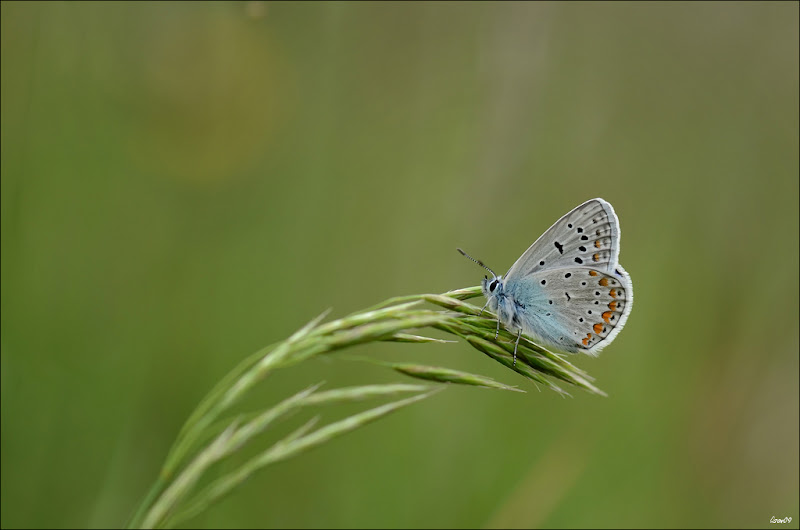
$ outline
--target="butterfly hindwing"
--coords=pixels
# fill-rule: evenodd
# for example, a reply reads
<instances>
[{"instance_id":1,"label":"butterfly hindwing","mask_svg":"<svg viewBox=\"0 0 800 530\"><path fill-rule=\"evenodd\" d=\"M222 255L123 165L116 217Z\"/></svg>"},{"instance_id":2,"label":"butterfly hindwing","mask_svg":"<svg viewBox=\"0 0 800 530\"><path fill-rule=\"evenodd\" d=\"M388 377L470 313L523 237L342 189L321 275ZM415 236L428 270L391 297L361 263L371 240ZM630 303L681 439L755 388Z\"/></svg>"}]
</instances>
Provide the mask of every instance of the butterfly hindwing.
<instances>
[{"instance_id":1,"label":"butterfly hindwing","mask_svg":"<svg viewBox=\"0 0 800 530\"><path fill-rule=\"evenodd\" d=\"M563 216L535 241L512 266L504 277L508 280L545 270L567 267L585 266L612 273L617 262L619 251L620 234L618 220L613 208L607 201L597 198L585 202Z\"/></svg>"},{"instance_id":2,"label":"butterfly hindwing","mask_svg":"<svg viewBox=\"0 0 800 530\"><path fill-rule=\"evenodd\" d=\"M503 323L509 328L520 328L538 344L556 352L596 354L611 342L624 325L631 310L633 299L632 284L627 273L618 264L613 271L584 267L569 267L535 272L505 285L505 293L514 308L506 312L511 315L510 321Z\"/></svg>"}]
</instances>

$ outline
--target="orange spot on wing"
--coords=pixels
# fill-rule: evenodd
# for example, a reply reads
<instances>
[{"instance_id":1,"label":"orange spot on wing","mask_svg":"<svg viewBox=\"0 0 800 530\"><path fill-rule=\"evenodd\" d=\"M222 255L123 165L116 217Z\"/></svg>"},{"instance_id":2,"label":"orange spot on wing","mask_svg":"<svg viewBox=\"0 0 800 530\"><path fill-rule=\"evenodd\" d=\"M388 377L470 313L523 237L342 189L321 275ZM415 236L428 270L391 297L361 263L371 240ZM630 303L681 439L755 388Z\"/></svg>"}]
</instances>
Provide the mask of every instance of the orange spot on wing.
<instances>
[{"instance_id":1,"label":"orange spot on wing","mask_svg":"<svg viewBox=\"0 0 800 530\"><path fill-rule=\"evenodd\" d=\"M608 306L612 311L616 311L617 302L615 301L613 301L609 303Z\"/></svg>"},{"instance_id":2,"label":"orange spot on wing","mask_svg":"<svg viewBox=\"0 0 800 530\"><path fill-rule=\"evenodd\" d=\"M613 314L613 311L609 311L602 313L602 317L605 322L610 324L610 318ZM616 302L612 302L612 303L608 305L611 306L611 304L616 304Z\"/></svg>"},{"instance_id":3,"label":"orange spot on wing","mask_svg":"<svg viewBox=\"0 0 800 530\"><path fill-rule=\"evenodd\" d=\"M582 342L584 346L588 346L588 343L591 339L591 333L587 333L587 337L583 338Z\"/></svg>"},{"instance_id":4,"label":"orange spot on wing","mask_svg":"<svg viewBox=\"0 0 800 530\"><path fill-rule=\"evenodd\" d=\"M596 241L595 242L595 247L597 248L601 248L601 244L599 240L598 240Z\"/></svg>"},{"instance_id":5,"label":"orange spot on wing","mask_svg":"<svg viewBox=\"0 0 800 530\"><path fill-rule=\"evenodd\" d=\"M590 276L597 276L598 273L595 271L589 271Z\"/></svg>"},{"instance_id":6,"label":"orange spot on wing","mask_svg":"<svg viewBox=\"0 0 800 530\"><path fill-rule=\"evenodd\" d=\"M600 257L597 253L593 255L593 259L595 262L599 261Z\"/></svg>"},{"instance_id":7,"label":"orange spot on wing","mask_svg":"<svg viewBox=\"0 0 800 530\"><path fill-rule=\"evenodd\" d=\"M604 287L608 286L608 279L604 277L599 281L599 285L604 286Z\"/></svg>"},{"instance_id":8,"label":"orange spot on wing","mask_svg":"<svg viewBox=\"0 0 800 530\"><path fill-rule=\"evenodd\" d=\"M616 298L616 291L617 290L613 289L609 293L612 298Z\"/></svg>"},{"instance_id":9,"label":"orange spot on wing","mask_svg":"<svg viewBox=\"0 0 800 530\"><path fill-rule=\"evenodd\" d=\"M603 328L603 324L601 323L597 323L593 325L593 330L594 328L595 333L599 335L602 332Z\"/></svg>"}]
</instances>

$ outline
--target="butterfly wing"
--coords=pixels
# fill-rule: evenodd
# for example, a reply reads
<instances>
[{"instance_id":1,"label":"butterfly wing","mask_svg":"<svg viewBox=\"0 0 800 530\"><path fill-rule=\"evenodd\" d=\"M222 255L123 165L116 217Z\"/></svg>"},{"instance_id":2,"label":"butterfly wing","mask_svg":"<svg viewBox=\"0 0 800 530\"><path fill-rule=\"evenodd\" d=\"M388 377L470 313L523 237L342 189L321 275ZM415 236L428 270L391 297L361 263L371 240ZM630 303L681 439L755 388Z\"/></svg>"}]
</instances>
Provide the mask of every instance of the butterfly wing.
<instances>
[{"instance_id":1,"label":"butterfly wing","mask_svg":"<svg viewBox=\"0 0 800 530\"><path fill-rule=\"evenodd\" d=\"M565 267L586 266L613 274L618 259L620 240L620 233L618 219L612 206L603 199L594 198L578 206L563 216L538 238L511 267L504 277L509 280L535 273L539 271Z\"/></svg>"},{"instance_id":2,"label":"butterfly wing","mask_svg":"<svg viewBox=\"0 0 800 530\"><path fill-rule=\"evenodd\" d=\"M633 298L632 284L628 273L617 264L614 271L605 271L600 268L576 267L542 270L506 282L505 291L514 305L513 321L506 324L521 329L538 344L552 351L568 353L585 353L596 356L606 345L611 343L624 325L632 308Z\"/></svg>"}]
</instances>

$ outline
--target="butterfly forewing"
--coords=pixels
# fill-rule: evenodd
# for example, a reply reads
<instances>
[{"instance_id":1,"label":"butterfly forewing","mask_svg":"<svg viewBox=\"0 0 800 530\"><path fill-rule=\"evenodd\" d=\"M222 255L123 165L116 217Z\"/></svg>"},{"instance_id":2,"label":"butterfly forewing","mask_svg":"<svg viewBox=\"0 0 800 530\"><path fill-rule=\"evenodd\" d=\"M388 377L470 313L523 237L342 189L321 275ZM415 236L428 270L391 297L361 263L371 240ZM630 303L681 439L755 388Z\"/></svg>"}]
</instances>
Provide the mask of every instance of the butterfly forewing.
<instances>
[{"instance_id":1,"label":"butterfly forewing","mask_svg":"<svg viewBox=\"0 0 800 530\"><path fill-rule=\"evenodd\" d=\"M612 272L586 267L565 267L557 269L537 271L506 285L506 292L514 300L517 307L515 322L534 342L554 351L573 353L582 352L594 355L611 342L623 326L632 307L633 296L631 281L625 270L618 266Z\"/></svg>"},{"instance_id":2,"label":"butterfly forewing","mask_svg":"<svg viewBox=\"0 0 800 530\"><path fill-rule=\"evenodd\" d=\"M619 251L620 234L617 217L612 206L603 199L596 198L579 205L556 222L528 248L526 252L514 263L505 276L506 280L512 281L518 278L541 271L569 267L590 267L597 270L612 272L617 263Z\"/></svg>"}]
</instances>

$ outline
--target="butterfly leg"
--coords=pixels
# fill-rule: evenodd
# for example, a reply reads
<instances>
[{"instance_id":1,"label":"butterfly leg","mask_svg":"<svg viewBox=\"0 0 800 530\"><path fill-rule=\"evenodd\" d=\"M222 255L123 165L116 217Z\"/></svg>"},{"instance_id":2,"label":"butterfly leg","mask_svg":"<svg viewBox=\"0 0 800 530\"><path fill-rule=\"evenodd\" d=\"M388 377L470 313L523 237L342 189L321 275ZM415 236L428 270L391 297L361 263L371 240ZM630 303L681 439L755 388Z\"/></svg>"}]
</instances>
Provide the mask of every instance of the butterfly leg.
<instances>
[{"instance_id":1,"label":"butterfly leg","mask_svg":"<svg viewBox=\"0 0 800 530\"><path fill-rule=\"evenodd\" d=\"M521 336L522 328L520 328L518 334L517 340L516 340L514 352L513 357L513 364L515 367L516 361L516 356L518 344Z\"/></svg>"},{"instance_id":2,"label":"butterfly leg","mask_svg":"<svg viewBox=\"0 0 800 530\"><path fill-rule=\"evenodd\" d=\"M481 316L483 312L489 304L490 302L490 300L487 300L487 301L482 308L478 316Z\"/></svg>"},{"instance_id":3,"label":"butterfly leg","mask_svg":"<svg viewBox=\"0 0 800 530\"><path fill-rule=\"evenodd\" d=\"M500 321L499 315L498 313L497 326L495 338L496 341L499 335Z\"/></svg>"}]
</instances>

